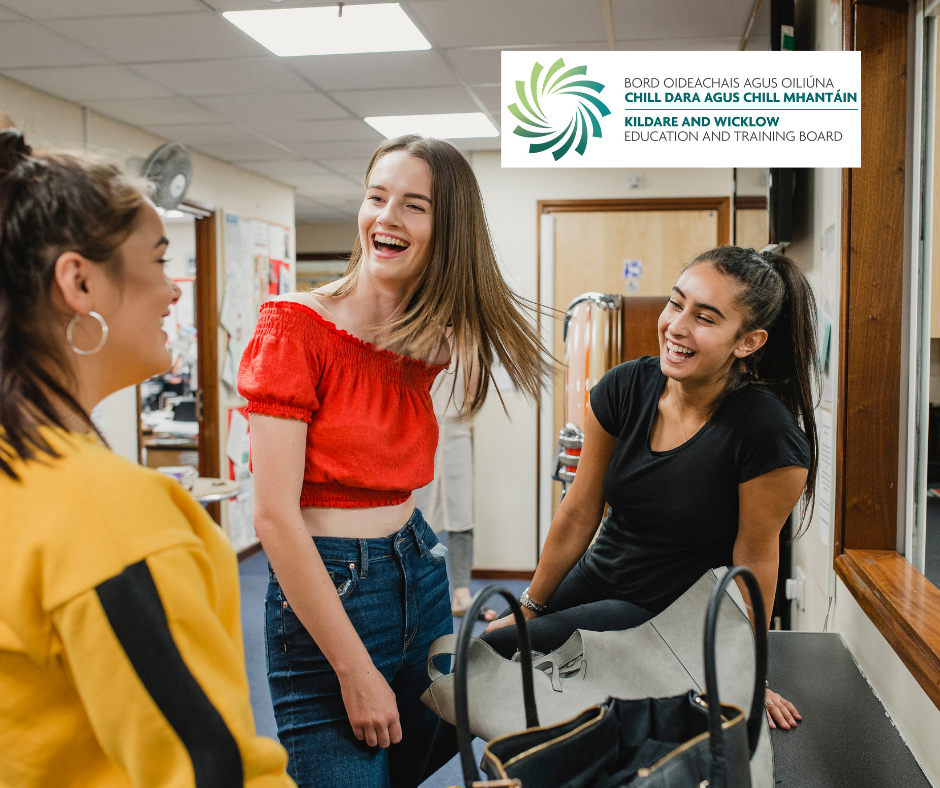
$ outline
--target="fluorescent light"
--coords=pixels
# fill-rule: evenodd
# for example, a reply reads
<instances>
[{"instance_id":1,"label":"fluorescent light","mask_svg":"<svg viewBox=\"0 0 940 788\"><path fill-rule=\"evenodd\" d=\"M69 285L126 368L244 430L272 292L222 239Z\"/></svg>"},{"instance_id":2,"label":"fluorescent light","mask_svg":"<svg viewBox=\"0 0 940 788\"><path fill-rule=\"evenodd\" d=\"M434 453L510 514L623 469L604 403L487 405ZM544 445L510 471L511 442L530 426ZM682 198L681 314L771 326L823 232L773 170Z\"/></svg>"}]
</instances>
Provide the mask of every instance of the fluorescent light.
<instances>
[{"instance_id":1,"label":"fluorescent light","mask_svg":"<svg viewBox=\"0 0 940 788\"><path fill-rule=\"evenodd\" d=\"M499 132L484 113L461 113L367 117L364 121L388 138L392 138L408 134L413 134L444 139L491 137L498 136Z\"/></svg>"},{"instance_id":2,"label":"fluorescent light","mask_svg":"<svg viewBox=\"0 0 940 788\"><path fill-rule=\"evenodd\" d=\"M397 2L360 5L343 5L341 17L337 5L322 7L259 10L224 12L224 17L275 54L283 57L356 53L426 50L432 47Z\"/></svg>"}]
</instances>

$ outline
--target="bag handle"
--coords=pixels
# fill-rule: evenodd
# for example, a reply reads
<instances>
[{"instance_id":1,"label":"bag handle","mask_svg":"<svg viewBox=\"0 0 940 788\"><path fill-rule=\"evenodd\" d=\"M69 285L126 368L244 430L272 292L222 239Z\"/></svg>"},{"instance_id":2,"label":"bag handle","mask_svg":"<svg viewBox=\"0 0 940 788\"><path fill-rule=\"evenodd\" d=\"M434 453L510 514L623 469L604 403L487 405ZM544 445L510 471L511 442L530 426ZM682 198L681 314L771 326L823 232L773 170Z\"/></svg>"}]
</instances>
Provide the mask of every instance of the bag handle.
<instances>
[{"instance_id":1,"label":"bag handle","mask_svg":"<svg viewBox=\"0 0 940 788\"><path fill-rule=\"evenodd\" d=\"M735 566L730 568L712 591L707 611L704 646L706 692L708 699L711 764L709 783L713 788L724 788L726 780L724 745L724 735L721 725L721 714L716 665L716 636L718 615L727 587L734 578L740 576L743 580L750 596L753 613L756 650L755 679L754 692L747 725L749 752L752 758L758 744L763 722L768 650L766 615L761 590L754 574L746 566Z\"/></svg>"},{"instance_id":2,"label":"bag handle","mask_svg":"<svg viewBox=\"0 0 940 788\"><path fill-rule=\"evenodd\" d=\"M521 606L515 597L503 586L491 583L477 593L466 610L457 641L455 667L455 695L457 734L465 785L469 788L480 776L471 746L472 738L470 731L468 700L468 682L467 675L470 645L473 627L484 604L490 597L499 594L508 602L515 618L517 628L518 646L521 653L522 678L526 724L527 728L537 727L539 723L535 703L531 647Z\"/></svg>"}]
</instances>

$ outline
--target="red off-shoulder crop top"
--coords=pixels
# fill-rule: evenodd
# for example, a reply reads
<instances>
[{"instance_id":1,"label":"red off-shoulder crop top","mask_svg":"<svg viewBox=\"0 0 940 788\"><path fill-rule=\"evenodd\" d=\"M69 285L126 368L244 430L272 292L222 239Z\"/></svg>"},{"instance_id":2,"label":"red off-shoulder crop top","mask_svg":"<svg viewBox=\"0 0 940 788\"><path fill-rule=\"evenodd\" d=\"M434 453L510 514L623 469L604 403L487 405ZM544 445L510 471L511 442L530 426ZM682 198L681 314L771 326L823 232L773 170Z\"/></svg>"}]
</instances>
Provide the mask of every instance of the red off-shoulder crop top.
<instances>
[{"instance_id":1,"label":"red off-shoulder crop top","mask_svg":"<svg viewBox=\"0 0 940 788\"><path fill-rule=\"evenodd\" d=\"M262 305L255 332L242 357L238 377L238 391L249 401L248 412L303 420L308 423L301 506L356 508L396 505L405 502L413 491L433 481L438 428L429 391L434 380L445 367L432 365L379 348L342 330L311 308L292 301L269 301Z\"/></svg>"}]
</instances>

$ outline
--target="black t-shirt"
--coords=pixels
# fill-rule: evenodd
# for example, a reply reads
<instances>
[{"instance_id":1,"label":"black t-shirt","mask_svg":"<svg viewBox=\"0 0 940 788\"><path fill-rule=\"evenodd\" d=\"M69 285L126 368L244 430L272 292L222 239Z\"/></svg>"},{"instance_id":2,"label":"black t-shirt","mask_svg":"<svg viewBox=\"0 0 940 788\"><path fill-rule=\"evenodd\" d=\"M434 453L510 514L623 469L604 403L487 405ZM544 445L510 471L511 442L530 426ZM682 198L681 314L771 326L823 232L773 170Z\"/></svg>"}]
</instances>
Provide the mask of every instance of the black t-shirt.
<instances>
[{"instance_id":1,"label":"black t-shirt","mask_svg":"<svg viewBox=\"0 0 940 788\"><path fill-rule=\"evenodd\" d=\"M614 367L590 391L592 411L602 427L617 438L615 452L605 476L603 490L612 513L593 546L581 561L590 578L616 598L631 602L655 614L669 606L709 568L732 565L732 548L738 531L739 484L781 467L810 465L809 445L805 434L777 396L754 384L728 398L694 436L673 450L658 452L650 450L650 434L666 379L657 357L646 357Z\"/></svg>"}]
</instances>

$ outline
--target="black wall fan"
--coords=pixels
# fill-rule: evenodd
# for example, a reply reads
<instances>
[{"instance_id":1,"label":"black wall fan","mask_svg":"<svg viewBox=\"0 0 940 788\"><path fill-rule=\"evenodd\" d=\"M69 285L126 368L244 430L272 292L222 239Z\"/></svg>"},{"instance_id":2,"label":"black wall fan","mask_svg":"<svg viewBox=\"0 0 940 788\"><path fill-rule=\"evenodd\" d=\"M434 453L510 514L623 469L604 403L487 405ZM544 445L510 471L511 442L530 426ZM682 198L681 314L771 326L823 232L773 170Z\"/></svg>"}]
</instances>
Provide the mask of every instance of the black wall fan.
<instances>
[{"instance_id":1,"label":"black wall fan","mask_svg":"<svg viewBox=\"0 0 940 788\"><path fill-rule=\"evenodd\" d=\"M191 182L193 170L191 157L187 149L181 143L169 143L159 147L153 151L141 167L140 174L154 185L150 197L155 205L166 210L175 209L183 200Z\"/></svg>"}]
</instances>

